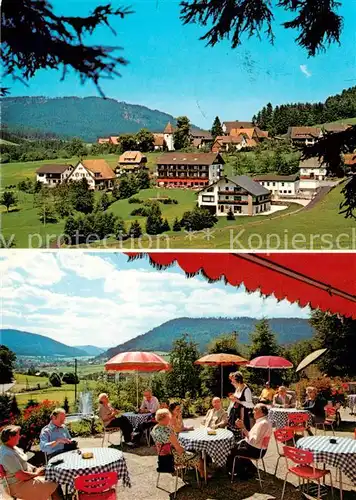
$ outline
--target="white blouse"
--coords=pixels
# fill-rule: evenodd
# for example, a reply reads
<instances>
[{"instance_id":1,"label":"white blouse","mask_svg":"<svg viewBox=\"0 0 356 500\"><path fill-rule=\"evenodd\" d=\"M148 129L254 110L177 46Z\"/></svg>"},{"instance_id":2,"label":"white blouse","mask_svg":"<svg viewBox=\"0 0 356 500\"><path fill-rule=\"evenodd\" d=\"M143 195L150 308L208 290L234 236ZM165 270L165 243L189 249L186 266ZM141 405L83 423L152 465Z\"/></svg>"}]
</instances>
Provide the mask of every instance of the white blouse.
<instances>
[{"instance_id":1,"label":"white blouse","mask_svg":"<svg viewBox=\"0 0 356 500\"><path fill-rule=\"evenodd\" d=\"M250 389L250 388L245 385L240 389L236 389L234 395L236 398L240 399L244 390L245 401L241 401L242 406L246 407L247 408L253 408L254 406L252 398L252 393Z\"/></svg>"}]
</instances>

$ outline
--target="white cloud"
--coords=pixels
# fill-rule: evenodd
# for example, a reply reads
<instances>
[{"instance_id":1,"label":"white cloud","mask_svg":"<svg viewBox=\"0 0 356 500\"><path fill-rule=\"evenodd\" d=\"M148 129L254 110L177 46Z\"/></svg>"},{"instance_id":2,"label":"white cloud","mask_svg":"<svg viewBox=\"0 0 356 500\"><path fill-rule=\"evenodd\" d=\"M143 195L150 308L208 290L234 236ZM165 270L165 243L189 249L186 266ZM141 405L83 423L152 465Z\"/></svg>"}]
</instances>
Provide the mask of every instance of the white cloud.
<instances>
[{"instance_id":1,"label":"white cloud","mask_svg":"<svg viewBox=\"0 0 356 500\"><path fill-rule=\"evenodd\" d=\"M300 69L303 74L308 78L309 78L313 75L312 74L308 69L307 65L303 65L305 64L301 65L300 64Z\"/></svg>"},{"instance_id":2,"label":"white cloud","mask_svg":"<svg viewBox=\"0 0 356 500\"><path fill-rule=\"evenodd\" d=\"M183 273L172 270L159 272L151 268L128 269L116 267L115 262L98 255L90 255L75 251L56 255L32 252L32 257L24 253L25 258L17 259L10 258L5 267L3 286L1 290L3 327L12 327L42 334L69 345L93 344L100 346L116 345L144 333L168 320L182 316L195 317L225 316L230 317L246 316L255 317L308 317L309 309L302 309L286 300L279 302L273 297L262 298L258 292L249 294L235 287L209 283L205 280L195 278L187 279ZM78 283L74 288L71 283Z\"/></svg>"}]
</instances>

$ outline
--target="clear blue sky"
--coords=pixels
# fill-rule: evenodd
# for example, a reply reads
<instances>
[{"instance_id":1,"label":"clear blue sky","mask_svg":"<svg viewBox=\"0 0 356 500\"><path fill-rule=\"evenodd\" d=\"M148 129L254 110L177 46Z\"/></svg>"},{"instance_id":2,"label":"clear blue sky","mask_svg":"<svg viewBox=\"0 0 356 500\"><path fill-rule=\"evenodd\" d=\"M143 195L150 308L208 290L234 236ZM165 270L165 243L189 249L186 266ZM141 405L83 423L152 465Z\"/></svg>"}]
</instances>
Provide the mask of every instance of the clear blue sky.
<instances>
[{"instance_id":1,"label":"clear blue sky","mask_svg":"<svg viewBox=\"0 0 356 500\"><path fill-rule=\"evenodd\" d=\"M169 320L180 317L229 317L244 316L257 318L266 317L309 317L310 311L308 307L302 308L285 300L279 302L273 297L261 298L259 292L248 294L242 286L238 288L219 282L211 284L203 277L186 278L184 273L177 265L165 271L159 271L152 267L146 259L128 262L128 257L119 253L93 253L77 251L41 252L7 251L6 256L0 257L0 270L1 282L0 297L1 303L0 328L12 328L41 334L70 345L81 345L114 346L141 334Z\"/></svg>"},{"instance_id":2,"label":"clear blue sky","mask_svg":"<svg viewBox=\"0 0 356 500\"><path fill-rule=\"evenodd\" d=\"M340 12L344 17L344 29L340 46L334 45L324 53L308 59L306 52L295 44L296 33L279 27L282 20L290 19L292 15L279 14L275 24L276 44L272 47L267 40L245 39L243 47L232 50L228 42L224 42L213 48L208 47L198 38L205 32L203 28L194 25L183 26L179 18L179 0L132 0L131 5L135 13L122 20L114 18L113 25L118 34L115 38L107 28L100 29L89 40L94 44L119 45L123 47L122 55L131 63L122 69L122 78L102 81L102 88L108 97L165 111L175 116L184 114L189 116L192 122L203 127L210 127L213 119L218 114L222 120L248 120L261 107L269 101L276 104L294 101L322 101L328 96L356 84L356 32L355 28L356 10L356 0L343 0ZM81 85L77 77L69 75L64 82L60 82L60 73L53 71L40 71L31 81L28 89L19 82L11 83L12 95L79 96L98 95L93 84ZM83 16L100 3L105 4L107 0L76 0L66 1L52 0L57 13ZM120 2L112 1L114 5L130 5L130 1L120 0Z\"/></svg>"}]
</instances>

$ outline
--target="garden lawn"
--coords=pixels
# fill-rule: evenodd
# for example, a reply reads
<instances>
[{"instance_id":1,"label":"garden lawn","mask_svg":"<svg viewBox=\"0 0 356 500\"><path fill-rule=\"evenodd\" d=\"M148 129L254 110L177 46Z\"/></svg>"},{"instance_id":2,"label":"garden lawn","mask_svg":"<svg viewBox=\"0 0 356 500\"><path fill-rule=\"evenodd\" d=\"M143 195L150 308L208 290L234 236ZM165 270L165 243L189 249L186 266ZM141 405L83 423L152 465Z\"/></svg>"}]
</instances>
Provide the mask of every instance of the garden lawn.
<instances>
[{"instance_id":1,"label":"garden lawn","mask_svg":"<svg viewBox=\"0 0 356 500\"><path fill-rule=\"evenodd\" d=\"M74 165L79 162L77 157L73 157L71 158L35 161L29 162L15 162L0 165L0 171L1 187L2 191L7 185L16 185L21 181L27 178L34 180L36 176L36 170L43 165L54 164L70 164ZM88 155L85 159L105 159L114 171L120 155L110 154L107 155L94 156ZM155 171L156 158L163 153L152 152L154 153L146 153L147 159L147 164L151 172Z\"/></svg>"},{"instance_id":2,"label":"garden lawn","mask_svg":"<svg viewBox=\"0 0 356 500\"><path fill-rule=\"evenodd\" d=\"M64 384L60 387L51 387L47 389L43 389L38 391L32 391L20 393L16 393L16 399L19 407L24 407L30 398L39 402L47 400L58 402L59 406L63 406L64 398L67 397L70 405L74 405L75 388L74 384ZM83 389L88 387L90 389L95 387L95 381L86 381L80 383L77 387L77 393L79 394Z\"/></svg>"},{"instance_id":3,"label":"garden lawn","mask_svg":"<svg viewBox=\"0 0 356 500\"><path fill-rule=\"evenodd\" d=\"M42 387L48 383L48 378L46 377L42 377L34 376L23 374L16 373L15 376L16 384L12 388L12 392L18 392L23 389L37 387L37 383L38 384Z\"/></svg>"},{"instance_id":4,"label":"garden lawn","mask_svg":"<svg viewBox=\"0 0 356 500\"><path fill-rule=\"evenodd\" d=\"M169 197L177 200L179 204L174 204L166 205L162 203L159 203L162 213L162 217L167 219L171 226L176 217L181 218L184 212L192 210L196 204L197 198L196 192L190 190L176 189L153 188L151 189L143 190L133 196L144 200L153 199L159 197ZM123 200L119 200L112 204L108 210L121 217L127 224L137 219L141 224L143 231L144 228L146 217L138 216L131 216L130 214L133 210L142 206L142 204L130 204L127 199Z\"/></svg>"}]
</instances>

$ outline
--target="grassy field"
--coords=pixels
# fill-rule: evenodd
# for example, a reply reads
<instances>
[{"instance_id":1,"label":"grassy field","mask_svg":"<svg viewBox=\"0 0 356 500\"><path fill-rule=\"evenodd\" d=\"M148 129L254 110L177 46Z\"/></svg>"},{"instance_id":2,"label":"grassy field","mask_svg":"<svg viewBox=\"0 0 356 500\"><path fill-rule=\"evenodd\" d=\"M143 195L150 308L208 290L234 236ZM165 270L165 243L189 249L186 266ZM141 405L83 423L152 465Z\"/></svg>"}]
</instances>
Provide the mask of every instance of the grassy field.
<instances>
[{"instance_id":1,"label":"grassy field","mask_svg":"<svg viewBox=\"0 0 356 500\"><path fill-rule=\"evenodd\" d=\"M343 198L341 192L342 186L338 186L329 193L313 208L309 210L299 210L295 205L290 206L288 210L275 213L273 217L259 216L251 218L247 217L238 218L234 221L219 221L209 236L205 233L199 232L191 238L185 233L170 233L169 248L182 248L227 249L236 250L241 249L260 250L264 249L277 250L291 249L296 250L312 249L317 250L326 250L337 249L342 250L355 249L355 237L356 225L354 220L347 219L339 213L339 205ZM141 240L141 248L165 248L165 240L158 241L152 237L150 242ZM131 246L131 242L126 242L127 246Z\"/></svg>"},{"instance_id":2,"label":"grassy field","mask_svg":"<svg viewBox=\"0 0 356 500\"><path fill-rule=\"evenodd\" d=\"M45 160L28 162L18 162L3 164L0 165L1 179L1 188L3 189L8 185L13 185L27 178L35 179L37 169L44 164L71 164L75 165L78 161L77 156L72 158L66 159ZM100 158L105 159L111 168L115 169L120 155L109 154L100 156ZM151 171L154 171L156 159L161 153L147 153L148 166ZM99 157L93 156L88 155L86 159L95 159Z\"/></svg>"},{"instance_id":3,"label":"grassy field","mask_svg":"<svg viewBox=\"0 0 356 500\"><path fill-rule=\"evenodd\" d=\"M300 210L301 206L292 204L288 209L274 213L270 216L236 217L235 221L228 221L222 216L209 236L202 232L196 234L191 239L185 231L176 232L170 231L163 237L140 241L141 248L167 248L167 236L169 236L169 248L197 248L260 249L265 248L276 249L352 249L352 237L355 226L354 221L348 220L338 213L340 202L344 199L339 185L311 210ZM38 248L40 244L50 246L46 241L51 241L64 232L64 220L44 226L39 220L38 208L34 206L34 196L20 192L18 196L18 205L7 214L4 206L0 208L2 223L2 233L6 239L15 234L15 246ZM196 205L197 193L189 190L155 188L141 191L137 196L144 199L166 196L179 200L177 205L160 205L163 218L167 218L171 226L176 217L180 218L186 210L190 210ZM44 161L23 163L10 163L1 166L2 186L17 184L21 180L27 177L34 178L36 170ZM130 214L140 204L129 204L127 200L118 200L107 209L124 220L128 229L131 222L137 219L141 224L143 231L146 217L131 216ZM158 153L148 153L148 166L153 170ZM118 155L105 155L104 157L113 168L117 164ZM293 245L292 237L296 234L302 234L306 240ZM45 163L75 163L76 159L62 160L49 161ZM135 242L130 240L123 243L124 248L135 248ZM232 174L232 165L227 163L225 170L228 176ZM122 242L112 241L108 246L117 247L122 246ZM342 233L346 234L338 245L335 238ZM28 235L35 235L30 243ZM93 247L100 247L100 244L93 244Z\"/></svg>"},{"instance_id":4,"label":"grassy field","mask_svg":"<svg viewBox=\"0 0 356 500\"><path fill-rule=\"evenodd\" d=\"M52 387L47 389L43 389L36 391L25 392L16 394L16 399L20 407L24 407L30 398L35 401L40 402L47 399L53 401L59 402L59 405L63 405L64 398L67 397L70 405L73 405L75 401L75 386L71 384L65 384L58 388ZM96 382L90 381L86 381L81 383L77 386L77 390L78 394L85 388L94 388ZM12 393L16 392L13 388Z\"/></svg>"}]
</instances>

